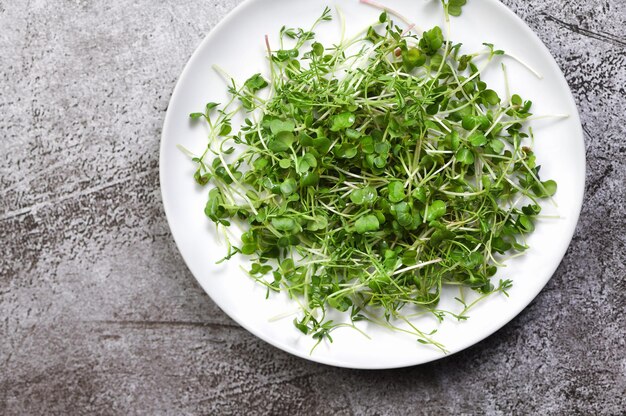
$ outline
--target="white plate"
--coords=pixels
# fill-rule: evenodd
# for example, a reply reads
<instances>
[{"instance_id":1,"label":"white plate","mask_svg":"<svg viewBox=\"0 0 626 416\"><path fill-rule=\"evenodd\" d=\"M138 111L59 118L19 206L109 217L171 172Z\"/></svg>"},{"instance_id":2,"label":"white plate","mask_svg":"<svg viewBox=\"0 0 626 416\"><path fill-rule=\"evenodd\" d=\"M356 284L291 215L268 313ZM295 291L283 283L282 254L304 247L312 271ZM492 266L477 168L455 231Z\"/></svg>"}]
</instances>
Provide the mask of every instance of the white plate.
<instances>
[{"instance_id":1,"label":"white plate","mask_svg":"<svg viewBox=\"0 0 626 416\"><path fill-rule=\"evenodd\" d=\"M248 0L235 9L206 38L192 56L179 79L170 102L163 129L160 159L160 178L164 205L173 236L190 270L210 297L232 318L252 333L279 348L304 358L336 366L370 369L402 367L428 362L445 356L437 349L417 343L415 337L370 325L363 325L371 340L350 329L341 329L333 332L334 343L323 343L310 355L312 340L299 332L292 324L293 317L276 321L269 319L296 308L285 297L275 295L265 300L265 289L254 283L239 267L239 257L216 267L215 262L225 254L225 247L215 240L214 227L203 213L208 190L197 186L192 179L194 165L175 147L178 143L200 154L206 145L206 129L190 123L188 113L200 111L208 101L223 102L227 96L224 81L210 68L217 63L237 79L242 80L257 72L266 73L264 35L275 41L281 25L308 28L325 7L339 5L345 14L348 34L354 33L376 20L380 12L355 0ZM569 118L556 121L537 121L533 123L536 138L535 149L544 179L551 178L558 182L557 208L546 206L545 212L558 212L562 219L540 221L529 239L530 249L525 256L510 262L497 276L512 279L514 283L509 299L499 294L489 298L470 312L469 320L459 323L449 319L440 325L436 338L452 353L465 349L493 333L515 317L543 288L559 264L573 235L582 203L585 173L585 162L583 136L575 103L562 73L544 45L520 19L496 0L469 1L461 17L452 19L451 41L462 42L467 51L479 51L483 42L490 42L522 59L544 76L538 79L514 60L505 57L512 91L534 101L534 114L569 114ZM409 17L423 29L444 24L439 1L385 0L386 5ZM339 25L337 19L320 26L317 31L319 38L328 43L339 39ZM492 88L503 92L502 74L497 63L484 77ZM437 327L431 318L418 323L423 329ZM442 305L458 309L453 300L444 300Z\"/></svg>"}]
</instances>

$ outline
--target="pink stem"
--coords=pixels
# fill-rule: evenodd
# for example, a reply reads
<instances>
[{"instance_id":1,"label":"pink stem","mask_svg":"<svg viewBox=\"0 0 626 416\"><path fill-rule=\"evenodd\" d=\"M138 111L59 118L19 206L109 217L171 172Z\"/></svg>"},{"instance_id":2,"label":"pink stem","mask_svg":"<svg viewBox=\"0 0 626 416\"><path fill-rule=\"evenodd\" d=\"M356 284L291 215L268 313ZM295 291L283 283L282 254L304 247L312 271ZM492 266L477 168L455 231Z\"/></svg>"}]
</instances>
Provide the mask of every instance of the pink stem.
<instances>
[{"instance_id":1,"label":"pink stem","mask_svg":"<svg viewBox=\"0 0 626 416\"><path fill-rule=\"evenodd\" d=\"M271 50L269 42L269 38L267 34L265 36L266 49L267 48L269 54L271 55Z\"/></svg>"},{"instance_id":2,"label":"pink stem","mask_svg":"<svg viewBox=\"0 0 626 416\"><path fill-rule=\"evenodd\" d=\"M416 25L413 23L412 23L404 30L401 36L403 36L405 35L415 28Z\"/></svg>"}]
</instances>

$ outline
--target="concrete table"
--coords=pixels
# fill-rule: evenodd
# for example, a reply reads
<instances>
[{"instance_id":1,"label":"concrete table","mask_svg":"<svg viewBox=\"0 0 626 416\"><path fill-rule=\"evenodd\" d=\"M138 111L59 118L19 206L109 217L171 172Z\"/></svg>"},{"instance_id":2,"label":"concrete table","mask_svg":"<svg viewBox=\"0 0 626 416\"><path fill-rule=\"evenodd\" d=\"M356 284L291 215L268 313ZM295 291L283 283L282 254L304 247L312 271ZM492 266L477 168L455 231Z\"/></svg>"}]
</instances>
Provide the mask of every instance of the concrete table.
<instances>
[{"instance_id":1,"label":"concrete table","mask_svg":"<svg viewBox=\"0 0 626 416\"><path fill-rule=\"evenodd\" d=\"M337 369L295 358L253 337L225 316L201 290L185 266L170 235L161 204L158 177L158 147L165 110L176 79L197 44L239 0L161 2L149 1L0 1L0 414L330 414L334 415L415 414L623 414L626 410L626 348L625 344L626 242L626 2L622 0L507 0L503 1L536 31L557 59L574 93L584 124L588 162L587 189L581 220L570 249L550 283L523 313L499 332L466 351L430 364L401 370L372 372Z\"/></svg>"}]
</instances>

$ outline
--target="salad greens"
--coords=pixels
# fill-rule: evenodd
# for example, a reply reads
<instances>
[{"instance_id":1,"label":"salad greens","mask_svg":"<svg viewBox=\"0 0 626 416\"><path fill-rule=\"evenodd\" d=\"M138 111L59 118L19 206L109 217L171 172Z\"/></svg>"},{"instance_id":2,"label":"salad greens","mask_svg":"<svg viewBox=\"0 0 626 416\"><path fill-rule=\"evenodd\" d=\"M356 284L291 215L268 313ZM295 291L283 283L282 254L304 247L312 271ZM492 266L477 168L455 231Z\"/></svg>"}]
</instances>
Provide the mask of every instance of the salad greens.
<instances>
[{"instance_id":1,"label":"salad greens","mask_svg":"<svg viewBox=\"0 0 626 416\"><path fill-rule=\"evenodd\" d=\"M279 47L274 49L266 36L270 77L255 74L241 84L230 78L230 101L223 106L210 102L203 111L190 116L209 125L209 143L203 154L192 158L198 167L194 177L198 185L212 184L204 213L219 227L229 227L234 220L246 225L240 242L229 242L226 260L239 253L249 259L248 274L271 292L286 291L302 309L294 324L299 330L317 340L331 339L331 330L366 320L416 335L419 342L445 348L410 322L412 315L427 312L442 320L447 315L463 320L472 304L494 292L506 293L512 281L491 282L505 256L517 256L528 248L523 237L533 231L541 200L556 193L555 181L541 181L535 156L529 145L533 130L523 128L531 115L531 102L514 95L501 96L480 79L482 71L504 52L487 43L483 51L466 55L459 44L446 39L440 26L417 34L396 25L385 10L377 23L361 34L336 45L323 45L314 37L317 26L332 19L328 7L309 30L282 27L279 34ZM460 287L461 313L437 309L443 287ZM446 18L459 15L466 0L442 1ZM245 123L233 130L233 116L245 112ZM465 288L480 294L475 302L465 301ZM347 319L336 321L329 317L331 309L342 312Z\"/></svg>"}]
</instances>

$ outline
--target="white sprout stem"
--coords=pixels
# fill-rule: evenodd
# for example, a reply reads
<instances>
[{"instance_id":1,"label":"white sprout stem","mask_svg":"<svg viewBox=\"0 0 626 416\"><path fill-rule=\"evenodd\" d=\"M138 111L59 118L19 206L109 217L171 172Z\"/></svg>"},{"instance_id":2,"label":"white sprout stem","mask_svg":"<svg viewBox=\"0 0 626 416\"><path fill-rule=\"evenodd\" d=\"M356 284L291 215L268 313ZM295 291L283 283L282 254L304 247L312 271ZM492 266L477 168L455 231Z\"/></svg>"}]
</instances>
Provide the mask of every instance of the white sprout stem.
<instances>
[{"instance_id":1,"label":"white sprout stem","mask_svg":"<svg viewBox=\"0 0 626 416\"><path fill-rule=\"evenodd\" d=\"M296 315L302 311L302 309L294 309L294 310L282 313L273 317L268 318L268 322L274 322Z\"/></svg>"},{"instance_id":2,"label":"white sprout stem","mask_svg":"<svg viewBox=\"0 0 626 416\"><path fill-rule=\"evenodd\" d=\"M336 10L340 20L341 36L339 45L343 45L345 37L346 27L345 15L344 14L341 8L337 4L336 9Z\"/></svg>"},{"instance_id":3,"label":"white sprout stem","mask_svg":"<svg viewBox=\"0 0 626 416\"><path fill-rule=\"evenodd\" d=\"M508 72L505 64L503 63L502 62L501 66L503 73L505 85L505 89L506 99L503 104L505 106L509 104L511 99L510 86L508 76Z\"/></svg>"},{"instance_id":4,"label":"white sprout stem","mask_svg":"<svg viewBox=\"0 0 626 416\"><path fill-rule=\"evenodd\" d=\"M182 145L181 144L177 144L176 147L183 153L187 156L191 158L192 158L196 157L195 154Z\"/></svg>"},{"instance_id":5,"label":"white sprout stem","mask_svg":"<svg viewBox=\"0 0 626 416\"><path fill-rule=\"evenodd\" d=\"M539 79L543 79L543 75L534 69L528 64L516 56L510 53L505 52L504 56L507 56L513 59L519 63L532 73Z\"/></svg>"},{"instance_id":6,"label":"white sprout stem","mask_svg":"<svg viewBox=\"0 0 626 416\"><path fill-rule=\"evenodd\" d=\"M390 8L383 5L372 0L360 0L360 2L381 10L386 11L386 12L395 16L402 20L407 26L410 26L415 27L415 25L406 17L400 13Z\"/></svg>"},{"instance_id":7,"label":"white sprout stem","mask_svg":"<svg viewBox=\"0 0 626 416\"><path fill-rule=\"evenodd\" d=\"M410 266L402 269L396 270L393 274L392 272L392 276L416 269L422 268L429 265L438 263L442 261L442 259L441 258L437 258L432 260L416 264L417 265Z\"/></svg>"}]
</instances>

